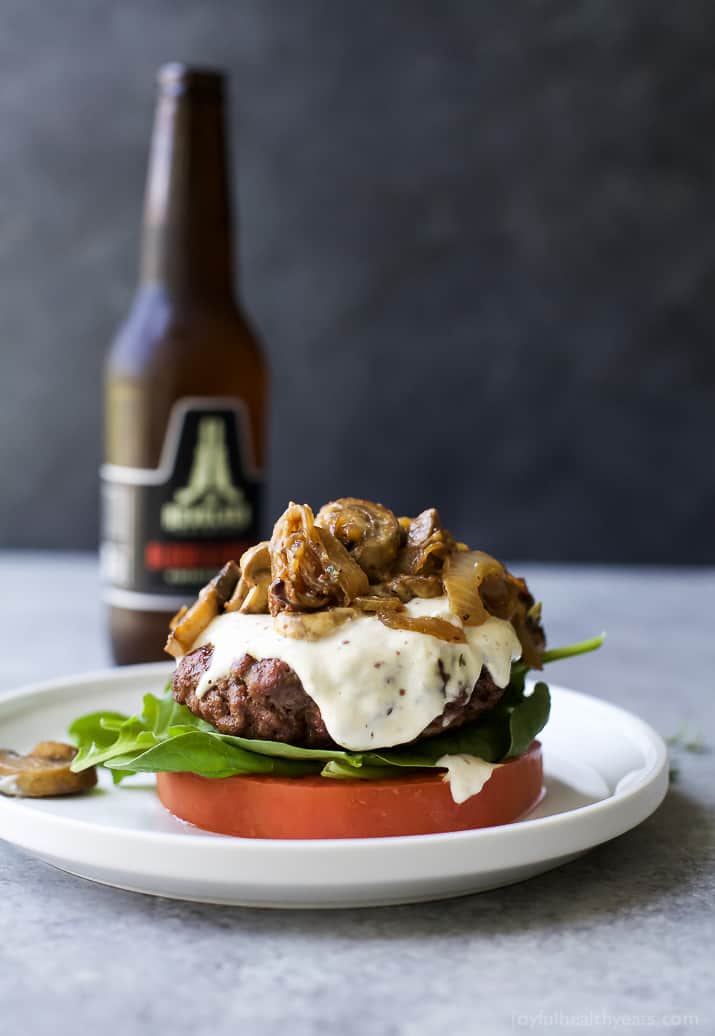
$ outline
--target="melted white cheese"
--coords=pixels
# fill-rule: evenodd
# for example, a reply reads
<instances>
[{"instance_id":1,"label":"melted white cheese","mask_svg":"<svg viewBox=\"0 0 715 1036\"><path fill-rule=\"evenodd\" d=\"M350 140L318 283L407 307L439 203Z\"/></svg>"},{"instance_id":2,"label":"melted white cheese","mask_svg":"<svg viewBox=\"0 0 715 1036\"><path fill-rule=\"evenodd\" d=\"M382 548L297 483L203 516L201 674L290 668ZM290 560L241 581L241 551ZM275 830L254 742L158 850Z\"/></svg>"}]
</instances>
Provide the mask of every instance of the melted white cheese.
<instances>
[{"instance_id":1,"label":"melted white cheese","mask_svg":"<svg viewBox=\"0 0 715 1036\"><path fill-rule=\"evenodd\" d=\"M488 762L478 757L466 754L443 755L437 762L437 766L446 768L447 772L444 776L444 780L449 784L453 800L458 804L462 803L471 797L479 793L491 777L495 769L502 764Z\"/></svg>"},{"instance_id":2,"label":"melted white cheese","mask_svg":"<svg viewBox=\"0 0 715 1036\"><path fill-rule=\"evenodd\" d=\"M246 652L257 659L280 658L296 672L307 694L317 703L331 738L344 748L357 751L389 747L413 741L432 721L443 714L446 704L464 695L469 698L484 664L499 688L508 684L512 660L520 656L521 648L511 623L492 617L480 626L464 628L467 644L451 644L425 634L387 628L374 615L361 616L345 623L329 635L316 641L300 640L282 636L274 629L272 616L230 613L215 617L193 646L214 645L209 669L203 674L197 689L199 697L230 670L233 662ZM449 609L446 597L425 600L416 598L406 606L410 615L440 617L460 626L460 621Z\"/></svg>"}]
</instances>

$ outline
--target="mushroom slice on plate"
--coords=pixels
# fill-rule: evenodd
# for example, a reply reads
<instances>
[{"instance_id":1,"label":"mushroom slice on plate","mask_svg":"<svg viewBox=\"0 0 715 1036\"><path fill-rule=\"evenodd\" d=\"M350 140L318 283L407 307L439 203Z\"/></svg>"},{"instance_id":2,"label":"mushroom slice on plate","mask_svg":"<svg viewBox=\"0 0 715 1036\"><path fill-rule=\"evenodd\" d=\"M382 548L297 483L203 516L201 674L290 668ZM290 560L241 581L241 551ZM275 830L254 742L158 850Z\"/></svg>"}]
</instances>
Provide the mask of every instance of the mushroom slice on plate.
<instances>
[{"instance_id":1,"label":"mushroom slice on plate","mask_svg":"<svg viewBox=\"0 0 715 1036\"><path fill-rule=\"evenodd\" d=\"M69 767L77 752L74 747L58 742L42 742L25 755L9 750L0 750L0 793L8 796L21 797L49 797L75 794L89 790L97 784L96 768L92 767L79 773L73 773Z\"/></svg>"}]
</instances>

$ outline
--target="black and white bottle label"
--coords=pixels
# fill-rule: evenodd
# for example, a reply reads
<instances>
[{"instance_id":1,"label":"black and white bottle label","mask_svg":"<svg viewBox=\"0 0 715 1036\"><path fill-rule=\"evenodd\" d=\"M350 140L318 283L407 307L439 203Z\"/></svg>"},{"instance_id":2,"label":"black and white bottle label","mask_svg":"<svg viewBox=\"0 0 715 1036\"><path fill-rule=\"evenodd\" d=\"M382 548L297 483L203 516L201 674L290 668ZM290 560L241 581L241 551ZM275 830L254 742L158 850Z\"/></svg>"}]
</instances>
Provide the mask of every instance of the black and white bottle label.
<instances>
[{"instance_id":1,"label":"black and white bottle label","mask_svg":"<svg viewBox=\"0 0 715 1036\"><path fill-rule=\"evenodd\" d=\"M228 559L238 559L245 549L258 540L261 522L262 480L256 466L247 406L240 400L196 397L178 400L172 410L158 469L131 468L108 464L101 468L102 498L102 520L100 558L105 600L110 604L142 610L169 610L189 601Z\"/></svg>"}]
</instances>

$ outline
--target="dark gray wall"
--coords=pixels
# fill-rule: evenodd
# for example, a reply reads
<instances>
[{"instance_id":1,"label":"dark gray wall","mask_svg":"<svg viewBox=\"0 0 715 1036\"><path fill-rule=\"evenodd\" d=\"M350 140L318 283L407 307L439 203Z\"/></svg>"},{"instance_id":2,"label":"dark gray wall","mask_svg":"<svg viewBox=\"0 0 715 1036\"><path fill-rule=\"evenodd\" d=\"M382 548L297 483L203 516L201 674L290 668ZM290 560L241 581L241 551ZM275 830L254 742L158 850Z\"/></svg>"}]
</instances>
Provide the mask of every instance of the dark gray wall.
<instances>
[{"instance_id":1,"label":"dark gray wall","mask_svg":"<svg viewBox=\"0 0 715 1036\"><path fill-rule=\"evenodd\" d=\"M0 545L91 546L96 539L96 469L100 454L100 382L103 353L132 296L155 67L167 58L221 64L232 71L236 182L241 208L242 293L268 345L274 372L272 510L291 497L318 503L337 493L375 496L407 513L435 501L458 533L497 553L523 557L631 560L715 560L715 346L715 5L708 1L514 2L409 0L369 4L331 0L177 0L44 3L0 0L0 36Z\"/></svg>"}]
</instances>

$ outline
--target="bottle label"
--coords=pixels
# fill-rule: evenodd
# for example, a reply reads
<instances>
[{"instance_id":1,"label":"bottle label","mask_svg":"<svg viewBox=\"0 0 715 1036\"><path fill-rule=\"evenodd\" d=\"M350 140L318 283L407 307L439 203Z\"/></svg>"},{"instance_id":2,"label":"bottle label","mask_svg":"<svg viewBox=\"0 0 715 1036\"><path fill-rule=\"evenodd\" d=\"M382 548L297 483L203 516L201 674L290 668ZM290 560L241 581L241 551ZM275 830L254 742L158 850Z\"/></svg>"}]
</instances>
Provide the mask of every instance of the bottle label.
<instances>
[{"instance_id":1,"label":"bottle label","mask_svg":"<svg viewBox=\"0 0 715 1036\"><path fill-rule=\"evenodd\" d=\"M105 601L120 607L168 611L190 601L228 559L237 560L246 548L256 542L260 534L262 481L256 466L247 407L241 400L202 398L180 399L172 409L158 469L139 469L107 464L101 468L102 508L100 559Z\"/></svg>"}]
</instances>

